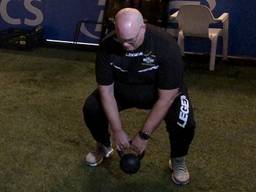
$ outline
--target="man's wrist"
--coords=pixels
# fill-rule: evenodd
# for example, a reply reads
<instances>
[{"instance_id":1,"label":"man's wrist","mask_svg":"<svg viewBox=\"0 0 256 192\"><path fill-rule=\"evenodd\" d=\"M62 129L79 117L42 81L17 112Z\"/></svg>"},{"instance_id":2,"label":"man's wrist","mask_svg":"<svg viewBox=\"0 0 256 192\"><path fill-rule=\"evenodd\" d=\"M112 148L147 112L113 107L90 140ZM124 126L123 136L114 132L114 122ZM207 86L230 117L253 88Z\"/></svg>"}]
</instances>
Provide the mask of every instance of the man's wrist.
<instances>
[{"instance_id":1,"label":"man's wrist","mask_svg":"<svg viewBox=\"0 0 256 192\"><path fill-rule=\"evenodd\" d=\"M123 129L121 128L117 129L112 129L112 133L115 134L121 132L123 132Z\"/></svg>"},{"instance_id":2,"label":"man's wrist","mask_svg":"<svg viewBox=\"0 0 256 192\"><path fill-rule=\"evenodd\" d=\"M139 131L138 136L139 134L139 137L143 140L147 140L151 138L150 134L148 132L144 131Z\"/></svg>"}]
</instances>

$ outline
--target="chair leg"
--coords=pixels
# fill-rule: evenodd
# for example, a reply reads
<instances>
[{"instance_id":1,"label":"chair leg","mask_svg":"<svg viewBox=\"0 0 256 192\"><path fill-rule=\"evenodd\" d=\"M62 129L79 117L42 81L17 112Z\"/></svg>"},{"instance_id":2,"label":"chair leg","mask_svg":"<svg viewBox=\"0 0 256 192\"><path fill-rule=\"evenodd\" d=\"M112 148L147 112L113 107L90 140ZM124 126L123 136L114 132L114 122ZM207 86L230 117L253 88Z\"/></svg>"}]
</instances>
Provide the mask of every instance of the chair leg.
<instances>
[{"instance_id":1,"label":"chair leg","mask_svg":"<svg viewBox=\"0 0 256 192\"><path fill-rule=\"evenodd\" d=\"M181 55L184 56L184 36L182 31L179 31L178 36L178 44L180 48L181 52Z\"/></svg>"},{"instance_id":2,"label":"chair leg","mask_svg":"<svg viewBox=\"0 0 256 192\"><path fill-rule=\"evenodd\" d=\"M81 26L83 22L84 21L79 21L76 25L76 26L73 39L73 43L76 44L77 44L79 37Z\"/></svg>"},{"instance_id":3,"label":"chair leg","mask_svg":"<svg viewBox=\"0 0 256 192\"><path fill-rule=\"evenodd\" d=\"M223 35L223 53L222 51L223 56L223 60L227 60L228 54L228 37L225 33L225 35Z\"/></svg>"},{"instance_id":4,"label":"chair leg","mask_svg":"<svg viewBox=\"0 0 256 192\"><path fill-rule=\"evenodd\" d=\"M227 60L228 54L228 45L229 33L228 35L229 28L228 30L229 26L229 20L227 19L223 24L223 33L222 31L223 35L222 34L223 38L223 60Z\"/></svg>"},{"instance_id":5,"label":"chair leg","mask_svg":"<svg viewBox=\"0 0 256 192\"><path fill-rule=\"evenodd\" d=\"M218 36L215 36L211 37L211 47L210 60L209 69L210 71L214 71L215 69L215 60L216 56L217 42Z\"/></svg>"}]
</instances>

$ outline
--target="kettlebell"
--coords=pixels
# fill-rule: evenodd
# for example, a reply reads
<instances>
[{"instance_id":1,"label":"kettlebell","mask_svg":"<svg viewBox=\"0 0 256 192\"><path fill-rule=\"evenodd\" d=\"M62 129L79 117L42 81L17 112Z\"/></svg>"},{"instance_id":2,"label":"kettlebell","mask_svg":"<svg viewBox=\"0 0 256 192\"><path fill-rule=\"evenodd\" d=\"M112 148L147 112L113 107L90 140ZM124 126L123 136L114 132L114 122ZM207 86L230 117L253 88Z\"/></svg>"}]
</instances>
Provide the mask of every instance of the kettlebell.
<instances>
[{"instance_id":1,"label":"kettlebell","mask_svg":"<svg viewBox=\"0 0 256 192\"><path fill-rule=\"evenodd\" d=\"M135 152L130 150L123 151L125 152L118 151L119 156L121 157L120 162L120 166L121 170L127 174L133 174L137 173L140 168L140 161L143 157L144 156L144 152L140 155L136 154Z\"/></svg>"}]
</instances>

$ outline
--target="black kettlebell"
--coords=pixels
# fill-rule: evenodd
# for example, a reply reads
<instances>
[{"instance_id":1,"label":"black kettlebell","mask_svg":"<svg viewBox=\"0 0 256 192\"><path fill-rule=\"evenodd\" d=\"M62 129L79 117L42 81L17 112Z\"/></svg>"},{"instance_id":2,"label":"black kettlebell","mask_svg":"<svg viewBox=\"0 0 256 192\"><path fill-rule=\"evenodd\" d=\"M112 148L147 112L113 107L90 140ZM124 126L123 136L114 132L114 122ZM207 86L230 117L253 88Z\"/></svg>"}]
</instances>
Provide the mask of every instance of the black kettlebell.
<instances>
[{"instance_id":1,"label":"black kettlebell","mask_svg":"<svg viewBox=\"0 0 256 192\"><path fill-rule=\"evenodd\" d=\"M120 162L120 166L121 170L125 172L127 174L133 174L137 173L140 168L140 161L143 157L144 155L144 151L141 155L137 155L135 152L131 151L127 151L123 152L118 151L119 156L121 157Z\"/></svg>"}]
</instances>

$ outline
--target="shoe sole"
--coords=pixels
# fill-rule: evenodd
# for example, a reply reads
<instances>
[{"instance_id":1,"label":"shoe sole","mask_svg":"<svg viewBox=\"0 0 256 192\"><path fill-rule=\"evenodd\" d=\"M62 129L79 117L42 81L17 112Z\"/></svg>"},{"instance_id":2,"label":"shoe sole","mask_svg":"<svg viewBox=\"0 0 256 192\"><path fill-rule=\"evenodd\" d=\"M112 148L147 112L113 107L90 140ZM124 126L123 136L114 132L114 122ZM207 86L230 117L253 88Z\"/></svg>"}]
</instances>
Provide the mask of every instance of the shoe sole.
<instances>
[{"instance_id":1,"label":"shoe sole","mask_svg":"<svg viewBox=\"0 0 256 192\"><path fill-rule=\"evenodd\" d=\"M107 153L106 153L104 157L95 163L90 163L86 162L87 165L93 167L95 167L102 163L104 159L105 159L109 158L112 154L114 150L112 149Z\"/></svg>"},{"instance_id":2,"label":"shoe sole","mask_svg":"<svg viewBox=\"0 0 256 192\"><path fill-rule=\"evenodd\" d=\"M93 167L95 167L102 163L103 159L103 158L98 161L99 162L94 163L90 163L86 162L87 165Z\"/></svg>"},{"instance_id":3,"label":"shoe sole","mask_svg":"<svg viewBox=\"0 0 256 192\"><path fill-rule=\"evenodd\" d=\"M176 179L172 173L171 179L172 177L172 181L177 185L181 185L179 186L186 185L189 183L190 183L190 179L189 179L186 181L184 181L182 182Z\"/></svg>"}]
</instances>

